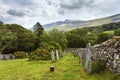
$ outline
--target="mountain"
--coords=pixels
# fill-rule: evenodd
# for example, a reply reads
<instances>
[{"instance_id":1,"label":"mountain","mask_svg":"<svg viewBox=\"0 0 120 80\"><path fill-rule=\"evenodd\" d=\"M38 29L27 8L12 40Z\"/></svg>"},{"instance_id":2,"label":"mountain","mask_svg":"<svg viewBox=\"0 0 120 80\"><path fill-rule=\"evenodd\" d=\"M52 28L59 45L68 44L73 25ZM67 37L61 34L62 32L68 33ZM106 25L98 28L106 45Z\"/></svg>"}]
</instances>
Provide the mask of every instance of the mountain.
<instances>
[{"instance_id":1,"label":"mountain","mask_svg":"<svg viewBox=\"0 0 120 80\"><path fill-rule=\"evenodd\" d=\"M48 24L43 25L43 26L45 29L46 30L50 30L54 28L58 29L62 31L67 31L78 28L87 27L97 26L110 23L115 22L119 22L120 20L120 14L116 14L118 15L115 15L103 18L91 20L86 21L80 20L71 20L67 19L64 21L59 21Z\"/></svg>"}]
</instances>

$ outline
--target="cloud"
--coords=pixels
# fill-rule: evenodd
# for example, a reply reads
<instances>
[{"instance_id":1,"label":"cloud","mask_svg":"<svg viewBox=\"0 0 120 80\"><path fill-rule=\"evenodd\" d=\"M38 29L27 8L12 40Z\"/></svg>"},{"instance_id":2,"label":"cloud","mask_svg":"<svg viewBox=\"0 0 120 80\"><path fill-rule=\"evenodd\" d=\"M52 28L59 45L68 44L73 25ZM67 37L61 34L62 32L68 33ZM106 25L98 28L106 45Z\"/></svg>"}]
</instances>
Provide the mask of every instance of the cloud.
<instances>
[{"instance_id":1,"label":"cloud","mask_svg":"<svg viewBox=\"0 0 120 80\"><path fill-rule=\"evenodd\" d=\"M15 23L20 24L26 27L27 28L31 28L35 23L39 21L41 24L45 24L48 23L62 20L62 21L66 19L83 20L88 20L93 19L100 18L104 17L109 16L120 13L120 9L119 4L120 6L120 0L0 0L0 20L1 20L5 23Z\"/></svg>"},{"instance_id":2,"label":"cloud","mask_svg":"<svg viewBox=\"0 0 120 80\"><path fill-rule=\"evenodd\" d=\"M92 3L96 0L63 0L62 2L61 0L60 6L61 8L73 10L74 9L80 9L84 7L85 6L90 6L92 4L94 4Z\"/></svg>"},{"instance_id":3,"label":"cloud","mask_svg":"<svg viewBox=\"0 0 120 80\"><path fill-rule=\"evenodd\" d=\"M11 0L13 1L9 0L1 0L4 4L13 5L18 5L23 6L32 5L33 4L32 0Z\"/></svg>"},{"instance_id":4,"label":"cloud","mask_svg":"<svg viewBox=\"0 0 120 80\"><path fill-rule=\"evenodd\" d=\"M25 16L25 13L21 12L23 11L19 11L12 9L10 9L6 12L9 14L13 16L17 16L20 17Z\"/></svg>"}]
</instances>

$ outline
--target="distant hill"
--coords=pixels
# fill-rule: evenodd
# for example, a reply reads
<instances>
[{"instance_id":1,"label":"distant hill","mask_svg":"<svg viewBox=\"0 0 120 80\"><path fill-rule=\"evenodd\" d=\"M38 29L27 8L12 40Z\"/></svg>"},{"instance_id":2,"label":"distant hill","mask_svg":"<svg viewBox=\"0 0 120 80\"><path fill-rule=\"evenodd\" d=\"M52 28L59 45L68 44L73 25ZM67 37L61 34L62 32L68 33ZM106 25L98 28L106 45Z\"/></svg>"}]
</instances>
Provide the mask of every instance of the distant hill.
<instances>
[{"instance_id":1,"label":"distant hill","mask_svg":"<svg viewBox=\"0 0 120 80\"><path fill-rule=\"evenodd\" d=\"M71 20L67 19L64 21L59 21L48 24L43 25L43 27L46 29L44 30L49 30L55 28L56 28L63 31L67 31L78 28L86 27L97 26L110 23L115 22L119 22L120 20L120 14L116 14L118 15L115 15L103 18L91 20L86 21L78 20Z\"/></svg>"}]
</instances>

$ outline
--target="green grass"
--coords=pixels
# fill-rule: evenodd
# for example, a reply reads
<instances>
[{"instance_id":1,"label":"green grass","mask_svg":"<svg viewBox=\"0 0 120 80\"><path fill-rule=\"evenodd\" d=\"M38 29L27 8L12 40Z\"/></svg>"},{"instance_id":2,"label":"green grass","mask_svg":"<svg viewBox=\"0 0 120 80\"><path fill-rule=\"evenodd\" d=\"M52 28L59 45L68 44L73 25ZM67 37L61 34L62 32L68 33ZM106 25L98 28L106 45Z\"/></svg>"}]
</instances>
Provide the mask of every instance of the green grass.
<instances>
[{"instance_id":1,"label":"green grass","mask_svg":"<svg viewBox=\"0 0 120 80\"><path fill-rule=\"evenodd\" d=\"M108 71L102 73L89 75L87 74L84 68L84 65L82 66L79 65L78 58L74 58L72 54L68 53L70 54L68 54L60 59L60 60L54 63L51 63L51 61L30 61L32 62L27 61L27 59L8 60L1 60L0 63L0 80L109 80L111 79L113 75L111 73L107 72ZM49 68L52 64L55 68L55 71L50 73Z\"/></svg>"},{"instance_id":2,"label":"green grass","mask_svg":"<svg viewBox=\"0 0 120 80\"><path fill-rule=\"evenodd\" d=\"M114 31L112 30L108 31L104 31L104 33L109 33L114 34Z\"/></svg>"}]
</instances>

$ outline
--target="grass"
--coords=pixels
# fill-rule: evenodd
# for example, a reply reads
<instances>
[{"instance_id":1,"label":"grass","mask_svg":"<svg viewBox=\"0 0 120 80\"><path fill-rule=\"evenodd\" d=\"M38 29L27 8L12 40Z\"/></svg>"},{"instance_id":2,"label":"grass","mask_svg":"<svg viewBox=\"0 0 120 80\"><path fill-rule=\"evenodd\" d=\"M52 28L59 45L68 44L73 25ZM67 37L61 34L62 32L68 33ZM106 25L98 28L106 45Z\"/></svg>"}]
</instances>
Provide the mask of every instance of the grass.
<instances>
[{"instance_id":1,"label":"grass","mask_svg":"<svg viewBox=\"0 0 120 80\"><path fill-rule=\"evenodd\" d=\"M112 74L108 72L107 71L102 73L89 75L87 74L84 68L84 64L83 66L80 66L78 61L79 61L77 57L74 58L72 54L68 53L70 54L68 54L60 59L60 60L54 63L51 63L51 61L32 61L30 62L26 59L9 60L1 60L0 63L0 80L110 80L112 78ZM52 64L55 68L55 71L53 72L51 72L50 73L49 68Z\"/></svg>"},{"instance_id":2,"label":"grass","mask_svg":"<svg viewBox=\"0 0 120 80\"><path fill-rule=\"evenodd\" d=\"M114 31L112 30L108 30L110 31L104 31L104 33L107 33L114 34Z\"/></svg>"}]
</instances>

